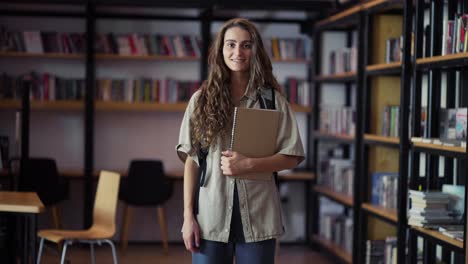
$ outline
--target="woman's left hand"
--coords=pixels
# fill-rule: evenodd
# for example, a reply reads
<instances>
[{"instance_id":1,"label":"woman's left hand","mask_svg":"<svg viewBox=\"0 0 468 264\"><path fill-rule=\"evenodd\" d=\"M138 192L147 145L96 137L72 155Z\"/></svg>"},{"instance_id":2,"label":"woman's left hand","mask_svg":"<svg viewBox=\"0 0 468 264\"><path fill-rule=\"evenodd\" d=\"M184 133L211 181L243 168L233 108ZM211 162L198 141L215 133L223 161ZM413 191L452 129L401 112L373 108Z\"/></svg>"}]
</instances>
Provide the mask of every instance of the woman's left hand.
<instances>
[{"instance_id":1,"label":"woman's left hand","mask_svg":"<svg viewBox=\"0 0 468 264\"><path fill-rule=\"evenodd\" d=\"M221 163L221 169L224 175L229 176L237 175L242 174L248 171L248 169L249 159L243 155L237 152L228 150L222 152Z\"/></svg>"}]
</instances>

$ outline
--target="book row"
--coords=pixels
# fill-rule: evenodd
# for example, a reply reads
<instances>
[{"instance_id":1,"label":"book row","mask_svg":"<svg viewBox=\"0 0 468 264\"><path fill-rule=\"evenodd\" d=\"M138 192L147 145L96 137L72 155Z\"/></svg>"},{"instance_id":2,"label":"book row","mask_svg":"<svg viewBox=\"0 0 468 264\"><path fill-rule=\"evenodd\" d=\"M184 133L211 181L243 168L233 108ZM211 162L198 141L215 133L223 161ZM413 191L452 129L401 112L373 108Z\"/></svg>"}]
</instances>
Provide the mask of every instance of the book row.
<instances>
[{"instance_id":1,"label":"book row","mask_svg":"<svg viewBox=\"0 0 468 264\"><path fill-rule=\"evenodd\" d=\"M366 243L366 256L365 254L366 259L365 264L397 264L397 237L387 237L383 240L367 240Z\"/></svg>"},{"instance_id":2,"label":"book row","mask_svg":"<svg viewBox=\"0 0 468 264\"><path fill-rule=\"evenodd\" d=\"M143 77L135 79L120 79L100 78L96 80L96 88L95 99L102 101L110 101L134 103L139 102L166 103L185 102L189 100L192 95L202 84L198 81L185 81L168 78L163 80ZM84 79L74 78L65 78L54 75L50 73L39 73L33 72L29 74L32 80L31 99L39 101L72 100L80 100L84 98L86 90L86 84ZM310 99L309 101L310 90L308 82L290 76L282 88L282 93L286 96L290 103L306 106L310 106ZM9 99L17 99L21 98L21 86L24 76L12 76L5 73L0 75L0 98Z\"/></svg>"},{"instance_id":3,"label":"book row","mask_svg":"<svg viewBox=\"0 0 468 264\"><path fill-rule=\"evenodd\" d=\"M410 209L408 213L408 224L415 226L419 226L427 228L436 229L442 226L451 225L459 225L462 220L462 216L464 212L464 205L465 189L462 185L442 184L442 191L423 191L409 190L408 195L410 202Z\"/></svg>"},{"instance_id":4,"label":"book row","mask_svg":"<svg viewBox=\"0 0 468 264\"><path fill-rule=\"evenodd\" d=\"M442 51L442 55L454 54L468 51L468 37L467 33L468 27L468 14L454 14L454 19L448 19L443 21L443 30Z\"/></svg>"},{"instance_id":5,"label":"book row","mask_svg":"<svg viewBox=\"0 0 468 264\"><path fill-rule=\"evenodd\" d=\"M390 38L386 40L386 45L385 62L387 63L396 62L400 62L402 57L402 52L403 36L402 36L398 38Z\"/></svg>"},{"instance_id":6,"label":"book row","mask_svg":"<svg viewBox=\"0 0 468 264\"><path fill-rule=\"evenodd\" d=\"M389 209L397 209L398 187L398 174L390 172L374 172L371 177L371 198L370 202L374 205Z\"/></svg>"},{"instance_id":7,"label":"book row","mask_svg":"<svg viewBox=\"0 0 468 264\"><path fill-rule=\"evenodd\" d=\"M382 136L393 137L399 137L399 127L400 129L399 122L399 106L395 105L385 105L382 114L381 134Z\"/></svg>"},{"instance_id":8,"label":"book row","mask_svg":"<svg viewBox=\"0 0 468 264\"><path fill-rule=\"evenodd\" d=\"M350 48L343 48L331 51L329 55L329 70L328 74L332 75L347 72L353 72L357 71L357 47L352 47Z\"/></svg>"},{"instance_id":9,"label":"book row","mask_svg":"<svg viewBox=\"0 0 468 264\"><path fill-rule=\"evenodd\" d=\"M332 158L330 159L325 159L320 161L320 172L318 176L317 183L320 185L326 186L335 192L342 193L351 197L353 196L354 177L354 173L353 160L345 159Z\"/></svg>"},{"instance_id":10,"label":"book row","mask_svg":"<svg viewBox=\"0 0 468 264\"><path fill-rule=\"evenodd\" d=\"M130 80L100 79L96 80L96 99L102 101L119 101L131 103L138 102L165 103L171 103L188 101L190 97L198 88L200 84L198 81L184 81L169 79L161 80L146 78ZM84 98L86 90L85 81L81 79L62 78L46 73L41 74L31 73L32 85L30 93L30 99L40 101L71 100L80 100ZM24 77L13 77L3 73L0 78L0 98L11 99L17 99L21 98L22 90L21 85Z\"/></svg>"},{"instance_id":11,"label":"book row","mask_svg":"<svg viewBox=\"0 0 468 264\"><path fill-rule=\"evenodd\" d=\"M287 77L285 83L282 87L282 91L285 96L290 103L305 106L311 106L310 97L310 84L308 81L299 79L294 77Z\"/></svg>"},{"instance_id":12,"label":"book row","mask_svg":"<svg viewBox=\"0 0 468 264\"><path fill-rule=\"evenodd\" d=\"M341 214L335 213L325 213L321 215L320 222L319 235L323 238L334 243L346 251L346 252L351 253L353 244L353 221L352 217Z\"/></svg>"},{"instance_id":13,"label":"book row","mask_svg":"<svg viewBox=\"0 0 468 264\"><path fill-rule=\"evenodd\" d=\"M353 136L355 135L356 119L356 110L350 107L346 107L329 105L327 106L321 106L319 114L320 122L320 126L319 128L320 132L328 134L341 134Z\"/></svg>"},{"instance_id":14,"label":"book row","mask_svg":"<svg viewBox=\"0 0 468 264\"><path fill-rule=\"evenodd\" d=\"M168 35L145 33L130 33L126 34L108 33L98 33L95 37L95 52L99 54L140 55L156 55L182 57L200 57L202 42L199 36L189 35ZM0 51L5 51L35 53L53 53L78 54L86 52L86 33L80 33L29 31L15 32L7 30L3 25L0 29ZM310 53L310 44L307 39L299 38L280 38L275 37L264 40L264 45L271 58L278 59L306 59Z\"/></svg>"}]
</instances>

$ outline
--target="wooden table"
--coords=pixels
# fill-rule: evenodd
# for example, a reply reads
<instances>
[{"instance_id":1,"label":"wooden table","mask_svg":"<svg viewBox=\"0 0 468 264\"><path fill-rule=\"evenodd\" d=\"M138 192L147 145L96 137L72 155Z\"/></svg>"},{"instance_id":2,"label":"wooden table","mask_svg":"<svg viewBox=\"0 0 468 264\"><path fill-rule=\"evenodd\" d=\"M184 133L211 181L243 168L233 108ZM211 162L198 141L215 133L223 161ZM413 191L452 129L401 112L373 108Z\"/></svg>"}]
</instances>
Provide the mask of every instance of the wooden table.
<instances>
[{"instance_id":1,"label":"wooden table","mask_svg":"<svg viewBox=\"0 0 468 264\"><path fill-rule=\"evenodd\" d=\"M32 192L16 192L0 191L0 212L11 214L19 214L24 218L22 231L23 230L22 248L23 252L22 254L21 263L35 263L36 259L37 225L37 214L38 214L44 211L44 206L36 193ZM14 232L11 228L7 228L7 231ZM11 249L12 244L15 244L7 241ZM13 250L12 252L16 252L13 245ZM12 239L13 237L6 237ZM13 253L14 258L15 253Z\"/></svg>"}]
</instances>

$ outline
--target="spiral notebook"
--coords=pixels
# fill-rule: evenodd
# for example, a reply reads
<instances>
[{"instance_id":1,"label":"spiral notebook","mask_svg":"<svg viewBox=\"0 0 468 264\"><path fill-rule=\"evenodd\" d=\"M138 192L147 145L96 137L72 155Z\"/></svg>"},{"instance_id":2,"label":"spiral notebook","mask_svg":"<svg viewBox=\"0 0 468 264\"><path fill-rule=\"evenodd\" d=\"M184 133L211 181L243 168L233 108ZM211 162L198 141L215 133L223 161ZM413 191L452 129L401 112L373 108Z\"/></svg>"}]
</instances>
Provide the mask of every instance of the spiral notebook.
<instances>
[{"instance_id":1,"label":"spiral notebook","mask_svg":"<svg viewBox=\"0 0 468 264\"><path fill-rule=\"evenodd\" d=\"M276 153L276 147L280 116L280 112L275 110L263 109L241 108L236 107L234 111L233 124L231 135L230 149L240 153L248 157L257 158L269 156ZM236 175L235 177L239 178L265 180L271 179L273 173L257 173L253 174L248 174Z\"/></svg>"}]
</instances>

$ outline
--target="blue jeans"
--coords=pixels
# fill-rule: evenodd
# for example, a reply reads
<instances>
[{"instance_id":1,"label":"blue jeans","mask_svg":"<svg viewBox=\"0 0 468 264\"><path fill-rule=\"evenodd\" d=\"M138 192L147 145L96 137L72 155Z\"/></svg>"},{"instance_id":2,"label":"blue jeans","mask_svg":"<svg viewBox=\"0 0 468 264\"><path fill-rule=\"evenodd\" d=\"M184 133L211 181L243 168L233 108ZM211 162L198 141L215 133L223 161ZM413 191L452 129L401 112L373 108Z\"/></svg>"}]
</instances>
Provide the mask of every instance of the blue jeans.
<instances>
[{"instance_id":1,"label":"blue jeans","mask_svg":"<svg viewBox=\"0 0 468 264\"><path fill-rule=\"evenodd\" d=\"M192 254L192 264L232 264L234 255L237 264L273 264L275 255L276 239L270 239L262 241L249 243L241 242L230 242L226 243L206 240L201 240L200 245L199 252Z\"/></svg>"}]
</instances>

